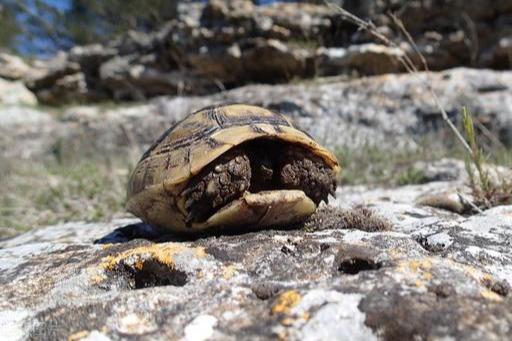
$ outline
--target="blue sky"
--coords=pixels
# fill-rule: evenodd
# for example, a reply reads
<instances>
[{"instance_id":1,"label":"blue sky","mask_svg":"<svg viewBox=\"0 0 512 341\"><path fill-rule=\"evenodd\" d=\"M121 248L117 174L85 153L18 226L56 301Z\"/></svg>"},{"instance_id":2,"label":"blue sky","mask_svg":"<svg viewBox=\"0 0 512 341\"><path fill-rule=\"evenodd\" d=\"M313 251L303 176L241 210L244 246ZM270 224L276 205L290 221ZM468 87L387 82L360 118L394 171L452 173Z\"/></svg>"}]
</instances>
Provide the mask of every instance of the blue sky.
<instances>
[{"instance_id":1,"label":"blue sky","mask_svg":"<svg viewBox=\"0 0 512 341\"><path fill-rule=\"evenodd\" d=\"M53 53L51 46L53 46L53 42L47 38L43 36L36 36L31 39L24 36L20 36L17 40L17 49L21 54L26 55L36 55L43 58L49 56ZM45 3L63 12L69 10L71 5L72 0L41 0ZM259 5L265 5L280 1L281 2L293 2L293 0L258 0ZM26 2L30 5L32 1ZM206 0L195 0L198 1L208 1ZM48 47L50 48L48 52Z\"/></svg>"},{"instance_id":2,"label":"blue sky","mask_svg":"<svg viewBox=\"0 0 512 341\"><path fill-rule=\"evenodd\" d=\"M44 2L57 8L60 10L65 10L69 9L70 5L70 1L68 0L44 0Z\"/></svg>"},{"instance_id":3,"label":"blue sky","mask_svg":"<svg viewBox=\"0 0 512 341\"><path fill-rule=\"evenodd\" d=\"M43 36L36 36L32 38L32 39L22 35L16 39L17 43L17 50L23 55L36 55L40 57L47 57L53 53L46 51L47 46L52 46L52 41L47 38ZM49 5L62 11L67 11L70 7L70 0L41 0L45 3ZM28 5L33 5L33 1L27 1ZM23 16L19 16L19 20L23 21Z\"/></svg>"}]
</instances>

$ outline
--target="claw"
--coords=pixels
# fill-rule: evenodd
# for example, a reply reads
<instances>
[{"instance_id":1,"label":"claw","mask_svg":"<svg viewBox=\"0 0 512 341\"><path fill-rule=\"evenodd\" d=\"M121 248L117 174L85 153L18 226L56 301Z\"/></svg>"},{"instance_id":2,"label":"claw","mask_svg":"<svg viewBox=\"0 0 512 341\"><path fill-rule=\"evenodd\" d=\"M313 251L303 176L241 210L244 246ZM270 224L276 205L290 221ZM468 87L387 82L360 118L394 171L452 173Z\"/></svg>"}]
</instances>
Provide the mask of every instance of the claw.
<instances>
[{"instance_id":1,"label":"claw","mask_svg":"<svg viewBox=\"0 0 512 341\"><path fill-rule=\"evenodd\" d=\"M187 187L186 189L181 192L181 196L188 196L194 189L194 187Z\"/></svg>"},{"instance_id":2,"label":"claw","mask_svg":"<svg viewBox=\"0 0 512 341\"><path fill-rule=\"evenodd\" d=\"M191 207L192 207L195 202L195 200L191 198L185 201L185 208L188 212L189 211Z\"/></svg>"},{"instance_id":3,"label":"claw","mask_svg":"<svg viewBox=\"0 0 512 341\"><path fill-rule=\"evenodd\" d=\"M330 193L335 199L336 197L336 187L332 189L331 189Z\"/></svg>"},{"instance_id":4,"label":"claw","mask_svg":"<svg viewBox=\"0 0 512 341\"><path fill-rule=\"evenodd\" d=\"M185 222L187 225L190 224L193 220L194 216L193 212L189 212L186 218L185 217Z\"/></svg>"}]
</instances>

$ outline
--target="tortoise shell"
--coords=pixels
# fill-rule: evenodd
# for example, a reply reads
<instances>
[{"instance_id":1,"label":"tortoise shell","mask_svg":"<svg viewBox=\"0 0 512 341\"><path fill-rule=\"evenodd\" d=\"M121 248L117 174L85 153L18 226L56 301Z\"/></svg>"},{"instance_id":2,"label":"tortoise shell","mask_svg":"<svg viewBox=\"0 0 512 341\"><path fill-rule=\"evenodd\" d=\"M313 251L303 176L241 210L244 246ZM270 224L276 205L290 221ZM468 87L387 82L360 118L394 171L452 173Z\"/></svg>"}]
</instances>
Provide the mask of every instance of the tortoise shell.
<instances>
[{"instance_id":1,"label":"tortoise shell","mask_svg":"<svg viewBox=\"0 0 512 341\"><path fill-rule=\"evenodd\" d=\"M217 222L207 221L190 225L185 222L186 211L182 194L188 182L206 166L231 149L248 141L262 139L278 140L302 146L320 158L336 173L341 169L334 155L315 141L306 133L295 126L287 117L260 107L241 104L231 104L207 107L193 113L163 133L144 154L136 166L129 181L127 206L128 210L150 224L177 231L192 231L218 225L235 225L240 212L244 212L243 208L231 207L229 212L224 212L224 216L230 215L229 222L224 218ZM260 201L272 202L274 206L293 197L300 202L293 190L288 193L281 193L281 198L265 193L257 205L262 205Z\"/></svg>"}]
</instances>

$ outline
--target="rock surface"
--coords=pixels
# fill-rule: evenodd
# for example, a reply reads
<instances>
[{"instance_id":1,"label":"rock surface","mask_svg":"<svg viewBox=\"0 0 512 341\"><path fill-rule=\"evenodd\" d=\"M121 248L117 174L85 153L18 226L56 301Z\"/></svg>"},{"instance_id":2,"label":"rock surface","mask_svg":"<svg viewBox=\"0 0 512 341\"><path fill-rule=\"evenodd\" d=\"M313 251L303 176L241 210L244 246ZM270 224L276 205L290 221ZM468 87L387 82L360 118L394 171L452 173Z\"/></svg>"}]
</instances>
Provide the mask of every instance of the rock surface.
<instances>
[{"instance_id":1,"label":"rock surface","mask_svg":"<svg viewBox=\"0 0 512 341\"><path fill-rule=\"evenodd\" d=\"M33 106L38 103L37 99L33 93L29 91L23 83L19 81L8 81L0 78L0 105L20 105Z\"/></svg>"},{"instance_id":2,"label":"rock surface","mask_svg":"<svg viewBox=\"0 0 512 341\"><path fill-rule=\"evenodd\" d=\"M32 71L31 67L26 63L21 58L14 55L9 54L5 53L0 53L0 77L5 79L12 80L21 80L26 78Z\"/></svg>"},{"instance_id":3,"label":"rock surface","mask_svg":"<svg viewBox=\"0 0 512 341\"><path fill-rule=\"evenodd\" d=\"M337 9L324 4L318 5L299 3L277 3L267 6L255 6L251 0L212 1L206 2L188 2L180 5L178 17L154 32L129 32L124 36L107 43L76 47L47 62L39 62L36 70L23 77L41 102L48 104L85 102L109 99L122 100L138 100L166 94L207 94L253 82L278 83L324 75L354 74L371 75L404 70L395 57L413 51L398 28L394 27L387 13L392 12L401 18L432 70L463 66L509 69L510 63L512 6L509 1L446 0L442 5L431 1L342 1L347 10L375 24L375 29L381 34L401 46L401 50L387 47L345 20ZM20 63L11 62L13 71L6 70L6 77L15 78L26 73Z\"/></svg>"},{"instance_id":4,"label":"rock surface","mask_svg":"<svg viewBox=\"0 0 512 341\"><path fill-rule=\"evenodd\" d=\"M461 106L468 106L474 114L477 121L491 131L506 145L512 145L512 72L500 72L459 68L438 73L414 75L407 74L378 76L346 81L327 79L291 85L251 85L209 96L191 96L161 97L142 104L115 107L95 106L76 106L66 108L57 115L46 115L44 128L39 133L35 127L30 140L17 138L31 127L30 123L14 125L8 122L0 107L0 149L7 157L23 154L33 156L52 156L55 152L82 155L86 153L101 153L107 155L122 153L131 153L138 156L165 130L189 113L208 105L226 102L240 102L264 106L292 117L315 138L332 149L347 146L351 148L368 145L377 145L381 147L415 146L427 135L437 133L443 143L448 143L452 133L446 131L446 125L425 84L429 79L442 104L453 121L460 121ZM24 108L18 108L20 122L30 117L23 115ZM36 151L30 146L37 146Z\"/></svg>"},{"instance_id":5,"label":"rock surface","mask_svg":"<svg viewBox=\"0 0 512 341\"><path fill-rule=\"evenodd\" d=\"M55 122L54 118L50 114L30 108L19 106L0 106L0 156L7 158L16 158L26 159L37 158L43 156L47 157L51 155L53 149L56 145L58 136L62 135L61 125Z\"/></svg>"},{"instance_id":6,"label":"rock surface","mask_svg":"<svg viewBox=\"0 0 512 341\"><path fill-rule=\"evenodd\" d=\"M330 209L322 209L305 229L251 231L247 233L199 237L195 240L160 234L135 219L125 219L103 224L69 223L37 230L0 242L0 323L3 337L10 339L32 339L113 340L122 338L203 340L268 339L306 340L337 339L365 340L456 339L507 339L512 330L512 244L512 206L497 207L478 215L467 217L441 210L413 205L415 198L426 193L454 186L453 182L435 182L429 184L390 189L343 188ZM363 219L359 225L341 224L342 210L363 203L389 222L390 230L376 230Z\"/></svg>"}]
</instances>

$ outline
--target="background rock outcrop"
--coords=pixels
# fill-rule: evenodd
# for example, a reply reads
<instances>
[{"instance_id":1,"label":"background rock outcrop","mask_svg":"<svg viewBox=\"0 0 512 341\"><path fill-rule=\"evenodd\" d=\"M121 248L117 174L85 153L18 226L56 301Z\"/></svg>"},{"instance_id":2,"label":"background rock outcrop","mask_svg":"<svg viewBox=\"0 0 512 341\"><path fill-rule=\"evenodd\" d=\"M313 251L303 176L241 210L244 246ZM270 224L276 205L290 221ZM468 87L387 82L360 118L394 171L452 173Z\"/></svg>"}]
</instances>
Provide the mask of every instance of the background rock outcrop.
<instances>
[{"instance_id":1,"label":"background rock outcrop","mask_svg":"<svg viewBox=\"0 0 512 341\"><path fill-rule=\"evenodd\" d=\"M33 93L29 91L23 83L19 81L8 81L0 78L0 105L18 105L33 106L38 103L37 99Z\"/></svg>"},{"instance_id":2,"label":"background rock outcrop","mask_svg":"<svg viewBox=\"0 0 512 341\"><path fill-rule=\"evenodd\" d=\"M24 119L30 120L33 115L22 114L33 110L18 108L19 116L15 123L11 122L8 115L0 115L0 150L4 156L48 157L58 153L70 156L91 154L110 155L125 153L140 155L162 132L189 113L208 105L224 102L243 102L267 107L290 116L317 139L332 149L348 146L352 148L368 145L374 145L384 148L407 147L414 148L424 137L434 134L446 146L453 142L452 133L446 130L446 124L426 86L427 81L432 84L450 118L455 122L460 122L462 107L468 106L475 115L476 122L494 133L503 144L510 146L512 142L512 87L512 73L460 68L438 73L412 75L406 74L377 76L347 81L325 81L288 85L250 85L208 96L190 96L160 97L143 104L108 108L104 106L75 106L61 110L58 115L38 114L46 117L43 125L22 124ZM30 126L34 129L30 139L22 137Z\"/></svg>"},{"instance_id":3,"label":"background rock outcrop","mask_svg":"<svg viewBox=\"0 0 512 341\"><path fill-rule=\"evenodd\" d=\"M250 83L279 83L319 76L347 74L371 75L403 71L403 66L395 60L398 54L411 53L412 49L398 28L394 27L387 13L392 11L402 20L433 70L462 66L502 69L510 68L512 6L506 1L483 2L479 1L448 0L443 2L411 1L380 2L368 1L344 1L344 8L374 23L379 33L397 42L401 49L384 46L346 20L334 6L290 3L277 3L266 6L258 6L247 0L213 1L206 3L184 3L180 5L177 17L152 33L130 32L105 45L76 46L66 53L60 53L50 61L38 63L38 71L30 73L17 61L12 60L9 65L16 65L4 72L7 78L21 77L42 103L52 104L106 100L139 100L155 96L174 94L208 94Z\"/></svg>"}]
</instances>

